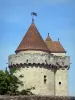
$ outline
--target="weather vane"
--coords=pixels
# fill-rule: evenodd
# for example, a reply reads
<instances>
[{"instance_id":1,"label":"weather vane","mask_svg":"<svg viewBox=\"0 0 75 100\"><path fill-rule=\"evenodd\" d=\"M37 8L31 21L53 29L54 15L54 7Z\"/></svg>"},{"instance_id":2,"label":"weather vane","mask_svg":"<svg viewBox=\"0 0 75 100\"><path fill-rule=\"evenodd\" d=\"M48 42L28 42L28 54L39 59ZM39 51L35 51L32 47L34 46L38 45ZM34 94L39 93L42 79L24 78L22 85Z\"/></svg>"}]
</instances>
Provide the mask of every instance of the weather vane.
<instances>
[{"instance_id":1,"label":"weather vane","mask_svg":"<svg viewBox=\"0 0 75 100\"><path fill-rule=\"evenodd\" d=\"M32 23L34 23L34 16L37 16L37 13L33 12L31 13L32 17Z\"/></svg>"}]
</instances>

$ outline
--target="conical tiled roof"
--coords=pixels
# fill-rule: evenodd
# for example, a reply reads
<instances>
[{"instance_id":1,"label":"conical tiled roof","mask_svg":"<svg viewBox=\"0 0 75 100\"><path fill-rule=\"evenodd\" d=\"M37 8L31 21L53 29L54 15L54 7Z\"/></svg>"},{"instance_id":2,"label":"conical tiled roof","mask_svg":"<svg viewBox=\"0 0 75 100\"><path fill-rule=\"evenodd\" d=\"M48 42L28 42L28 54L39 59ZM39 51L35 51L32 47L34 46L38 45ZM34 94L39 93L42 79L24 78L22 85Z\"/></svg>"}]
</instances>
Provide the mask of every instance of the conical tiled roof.
<instances>
[{"instance_id":1,"label":"conical tiled roof","mask_svg":"<svg viewBox=\"0 0 75 100\"><path fill-rule=\"evenodd\" d=\"M41 36L36 27L34 23L32 23L29 28L27 32L19 45L15 52L17 53L21 51L32 50L37 50L41 51L50 52L48 49L48 48Z\"/></svg>"},{"instance_id":2,"label":"conical tiled roof","mask_svg":"<svg viewBox=\"0 0 75 100\"><path fill-rule=\"evenodd\" d=\"M51 53L66 53L65 49L63 47L60 42L61 41L52 41L49 35L49 33L45 41L45 42L48 47L48 49L49 49Z\"/></svg>"}]
</instances>

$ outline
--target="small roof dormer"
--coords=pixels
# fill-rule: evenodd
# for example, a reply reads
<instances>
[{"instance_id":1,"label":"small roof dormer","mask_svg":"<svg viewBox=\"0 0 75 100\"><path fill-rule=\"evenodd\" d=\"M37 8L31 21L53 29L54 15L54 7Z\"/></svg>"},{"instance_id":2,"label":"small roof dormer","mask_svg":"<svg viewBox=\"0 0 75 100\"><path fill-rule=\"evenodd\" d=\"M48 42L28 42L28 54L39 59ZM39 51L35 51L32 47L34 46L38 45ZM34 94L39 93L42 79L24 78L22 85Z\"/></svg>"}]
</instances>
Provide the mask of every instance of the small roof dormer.
<instances>
[{"instance_id":1,"label":"small roof dormer","mask_svg":"<svg viewBox=\"0 0 75 100\"><path fill-rule=\"evenodd\" d=\"M66 53L65 49L64 49L59 40L57 41L52 41L52 40L49 35L49 32L48 35L45 41L46 45L47 45L49 50L50 50L51 53Z\"/></svg>"},{"instance_id":2,"label":"small roof dormer","mask_svg":"<svg viewBox=\"0 0 75 100\"><path fill-rule=\"evenodd\" d=\"M49 32L48 35L46 39L46 41L52 41L52 39L50 37Z\"/></svg>"}]
</instances>

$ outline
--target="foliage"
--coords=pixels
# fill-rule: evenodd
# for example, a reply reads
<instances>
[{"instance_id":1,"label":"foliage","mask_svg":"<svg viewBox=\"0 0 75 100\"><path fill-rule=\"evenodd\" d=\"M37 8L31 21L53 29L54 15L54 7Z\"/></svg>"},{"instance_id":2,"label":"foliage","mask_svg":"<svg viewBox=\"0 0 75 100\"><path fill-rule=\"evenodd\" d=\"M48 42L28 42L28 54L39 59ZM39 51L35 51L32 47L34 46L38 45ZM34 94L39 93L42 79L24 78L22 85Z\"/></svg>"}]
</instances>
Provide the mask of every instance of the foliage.
<instances>
[{"instance_id":1,"label":"foliage","mask_svg":"<svg viewBox=\"0 0 75 100\"><path fill-rule=\"evenodd\" d=\"M7 67L5 71L0 70L0 95L7 95L5 94L10 95L32 95L34 94L30 91L33 89L35 89L35 87L30 88L25 90L19 91L18 90L19 85L23 86L23 82L18 79L14 74L16 71L17 70L19 69L13 68L12 68L8 70L7 71Z\"/></svg>"},{"instance_id":2,"label":"foliage","mask_svg":"<svg viewBox=\"0 0 75 100\"><path fill-rule=\"evenodd\" d=\"M2 95L7 94L11 94L16 93L17 90L19 85L23 85L23 83L13 74L15 71L16 70L9 69L9 70L8 72L7 67L5 71L0 70L0 94Z\"/></svg>"},{"instance_id":3,"label":"foliage","mask_svg":"<svg viewBox=\"0 0 75 100\"><path fill-rule=\"evenodd\" d=\"M21 95L34 95L31 91L31 90L36 88L33 87L31 88L29 88L25 90L25 89L20 92Z\"/></svg>"}]
</instances>

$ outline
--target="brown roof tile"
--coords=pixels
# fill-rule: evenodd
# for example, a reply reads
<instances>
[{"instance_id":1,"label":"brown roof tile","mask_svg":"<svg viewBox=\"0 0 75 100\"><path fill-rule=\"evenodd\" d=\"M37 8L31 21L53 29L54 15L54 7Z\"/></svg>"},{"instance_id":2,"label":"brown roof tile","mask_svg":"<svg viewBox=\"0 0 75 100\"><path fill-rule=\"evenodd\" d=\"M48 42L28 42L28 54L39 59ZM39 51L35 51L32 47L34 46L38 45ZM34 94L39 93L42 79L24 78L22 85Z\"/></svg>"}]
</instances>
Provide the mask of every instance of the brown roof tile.
<instances>
[{"instance_id":1,"label":"brown roof tile","mask_svg":"<svg viewBox=\"0 0 75 100\"><path fill-rule=\"evenodd\" d=\"M49 37L49 33L48 36L45 41L45 42L48 47L48 48L51 52L52 53L66 53L65 49L64 49L59 41L52 41L51 38L49 40L50 35Z\"/></svg>"},{"instance_id":2,"label":"brown roof tile","mask_svg":"<svg viewBox=\"0 0 75 100\"><path fill-rule=\"evenodd\" d=\"M36 27L34 23L32 23L29 28L27 32L23 38L21 42L15 52L17 53L21 51L30 50L38 50L47 52L51 52L48 50L48 48L41 36Z\"/></svg>"},{"instance_id":3,"label":"brown roof tile","mask_svg":"<svg viewBox=\"0 0 75 100\"><path fill-rule=\"evenodd\" d=\"M62 45L61 45L60 41L53 41L53 42L56 52L61 53L66 53L66 52Z\"/></svg>"}]
</instances>

